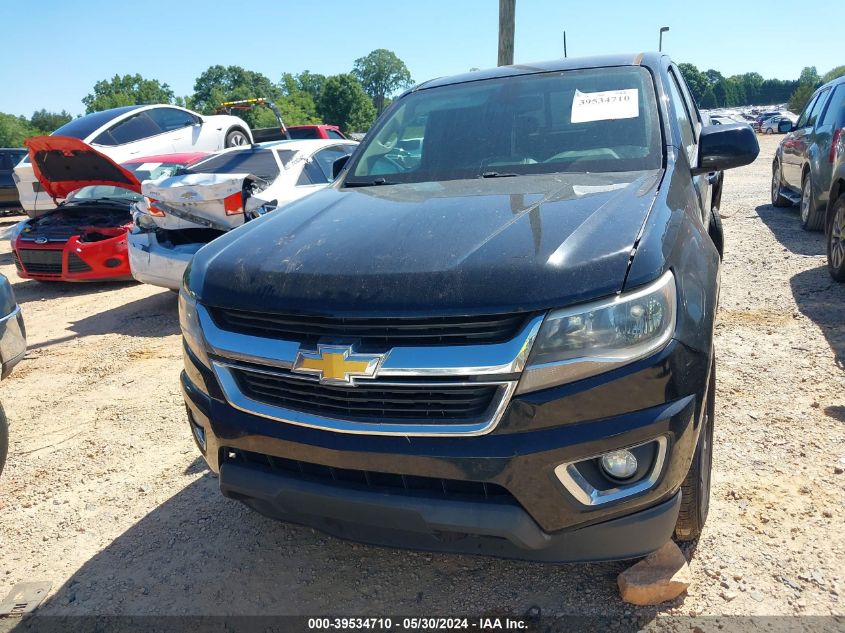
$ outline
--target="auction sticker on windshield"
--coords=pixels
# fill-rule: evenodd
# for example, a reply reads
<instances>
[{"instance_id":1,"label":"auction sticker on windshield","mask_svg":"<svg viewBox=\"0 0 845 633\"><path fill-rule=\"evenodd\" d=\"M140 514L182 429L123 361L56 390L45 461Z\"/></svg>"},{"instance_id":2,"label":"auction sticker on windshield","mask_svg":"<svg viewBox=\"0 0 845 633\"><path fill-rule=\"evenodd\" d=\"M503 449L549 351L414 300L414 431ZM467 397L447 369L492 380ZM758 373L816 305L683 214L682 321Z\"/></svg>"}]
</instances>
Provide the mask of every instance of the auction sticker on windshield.
<instances>
[{"instance_id":1,"label":"auction sticker on windshield","mask_svg":"<svg viewBox=\"0 0 845 633\"><path fill-rule=\"evenodd\" d=\"M573 99L571 113L571 123L578 123L608 120L635 118L639 116L638 89L629 89L595 92L590 93L582 92L576 89Z\"/></svg>"}]
</instances>

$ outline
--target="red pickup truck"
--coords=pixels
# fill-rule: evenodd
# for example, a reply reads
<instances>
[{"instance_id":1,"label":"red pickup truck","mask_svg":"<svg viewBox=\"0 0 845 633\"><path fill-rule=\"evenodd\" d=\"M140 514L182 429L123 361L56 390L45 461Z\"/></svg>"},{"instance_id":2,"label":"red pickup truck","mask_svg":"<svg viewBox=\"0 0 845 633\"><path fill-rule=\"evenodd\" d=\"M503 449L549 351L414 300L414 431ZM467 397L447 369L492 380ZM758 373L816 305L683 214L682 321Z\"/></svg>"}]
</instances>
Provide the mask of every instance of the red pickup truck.
<instances>
[{"instance_id":1,"label":"red pickup truck","mask_svg":"<svg viewBox=\"0 0 845 633\"><path fill-rule=\"evenodd\" d=\"M237 101L224 102L217 108L216 113L231 113L232 111L245 110L258 106L268 107L275 115L279 124L278 127L264 128L255 128L251 130L254 143L288 139L347 139L338 126L325 124L290 126L285 126L279 110L271 100L263 98L253 98Z\"/></svg>"}]
</instances>

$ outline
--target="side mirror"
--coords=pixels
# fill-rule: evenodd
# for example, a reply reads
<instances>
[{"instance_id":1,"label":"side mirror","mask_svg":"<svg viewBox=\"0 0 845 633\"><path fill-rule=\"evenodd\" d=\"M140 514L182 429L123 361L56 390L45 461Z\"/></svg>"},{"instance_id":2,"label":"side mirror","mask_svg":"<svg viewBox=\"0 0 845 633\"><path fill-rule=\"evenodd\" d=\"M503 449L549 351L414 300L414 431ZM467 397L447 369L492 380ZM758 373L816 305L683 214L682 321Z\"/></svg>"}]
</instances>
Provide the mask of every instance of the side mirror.
<instances>
[{"instance_id":1,"label":"side mirror","mask_svg":"<svg viewBox=\"0 0 845 633\"><path fill-rule=\"evenodd\" d=\"M337 159L333 162L332 169L332 180L336 180L339 175L350 159L350 155L346 155Z\"/></svg>"},{"instance_id":2,"label":"side mirror","mask_svg":"<svg viewBox=\"0 0 845 633\"><path fill-rule=\"evenodd\" d=\"M692 168L693 175L701 174L743 166L752 163L759 154L759 146L754 131L746 124L739 123L716 126L709 126L702 128L699 139L698 164Z\"/></svg>"},{"instance_id":3,"label":"side mirror","mask_svg":"<svg viewBox=\"0 0 845 633\"><path fill-rule=\"evenodd\" d=\"M788 133L794 130L794 126L791 121L785 119L778 122L778 131L781 133Z\"/></svg>"}]
</instances>

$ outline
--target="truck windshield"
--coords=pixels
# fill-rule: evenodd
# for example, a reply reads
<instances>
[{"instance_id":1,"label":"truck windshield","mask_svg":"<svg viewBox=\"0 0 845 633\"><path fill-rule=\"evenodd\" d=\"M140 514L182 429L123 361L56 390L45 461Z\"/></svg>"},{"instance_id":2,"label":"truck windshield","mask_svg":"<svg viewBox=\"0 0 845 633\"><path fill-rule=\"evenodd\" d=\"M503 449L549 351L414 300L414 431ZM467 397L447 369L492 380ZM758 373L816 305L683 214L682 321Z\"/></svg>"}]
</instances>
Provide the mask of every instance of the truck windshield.
<instances>
[{"instance_id":1,"label":"truck windshield","mask_svg":"<svg viewBox=\"0 0 845 633\"><path fill-rule=\"evenodd\" d=\"M661 134L653 81L648 71L640 67L606 67L475 81L416 91L401 99L365 141L344 186L409 183L561 172L617 172L660 168L662 161Z\"/></svg>"}]
</instances>

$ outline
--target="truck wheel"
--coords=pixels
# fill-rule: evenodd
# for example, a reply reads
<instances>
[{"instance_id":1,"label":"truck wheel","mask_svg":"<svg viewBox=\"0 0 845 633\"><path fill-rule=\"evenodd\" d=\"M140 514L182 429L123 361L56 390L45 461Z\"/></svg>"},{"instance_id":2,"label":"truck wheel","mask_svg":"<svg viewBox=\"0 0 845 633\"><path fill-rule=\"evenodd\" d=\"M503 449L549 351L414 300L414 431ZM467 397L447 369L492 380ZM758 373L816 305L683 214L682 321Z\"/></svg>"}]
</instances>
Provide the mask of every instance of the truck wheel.
<instances>
[{"instance_id":1,"label":"truck wheel","mask_svg":"<svg viewBox=\"0 0 845 633\"><path fill-rule=\"evenodd\" d=\"M809 171L804 177L802 184L802 192L800 206L800 212L801 226L804 230L811 231L820 231L823 227L824 217L818 208L813 194L812 179Z\"/></svg>"},{"instance_id":2,"label":"truck wheel","mask_svg":"<svg viewBox=\"0 0 845 633\"><path fill-rule=\"evenodd\" d=\"M5 464L8 450L8 425L4 410L0 403L0 473L1 475Z\"/></svg>"},{"instance_id":3,"label":"truck wheel","mask_svg":"<svg viewBox=\"0 0 845 633\"><path fill-rule=\"evenodd\" d=\"M830 222L827 228L827 259L829 271L832 278L838 282L845 282L845 193L837 199L832 208L830 215Z\"/></svg>"},{"instance_id":4,"label":"truck wheel","mask_svg":"<svg viewBox=\"0 0 845 633\"><path fill-rule=\"evenodd\" d=\"M775 161L773 165L773 171L771 187L771 195L772 205L775 207L787 207L792 205L792 203L789 199L782 195L783 186L779 161Z\"/></svg>"},{"instance_id":5,"label":"truck wheel","mask_svg":"<svg viewBox=\"0 0 845 633\"><path fill-rule=\"evenodd\" d=\"M679 541L695 541L700 535L708 515L711 483L715 399L716 361L714 356L711 369L708 389L705 399L699 438L691 466L681 488L682 495L681 506L675 528L675 538Z\"/></svg>"},{"instance_id":6,"label":"truck wheel","mask_svg":"<svg viewBox=\"0 0 845 633\"><path fill-rule=\"evenodd\" d=\"M234 128L228 132L225 139L225 147L227 148L245 145L250 143L249 139L245 132L239 128Z\"/></svg>"}]
</instances>

